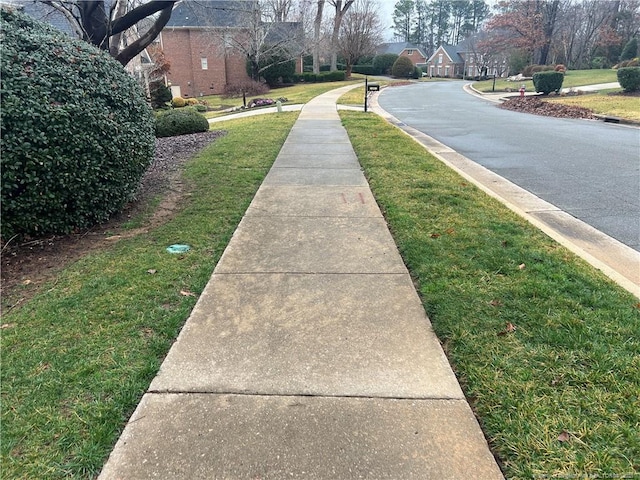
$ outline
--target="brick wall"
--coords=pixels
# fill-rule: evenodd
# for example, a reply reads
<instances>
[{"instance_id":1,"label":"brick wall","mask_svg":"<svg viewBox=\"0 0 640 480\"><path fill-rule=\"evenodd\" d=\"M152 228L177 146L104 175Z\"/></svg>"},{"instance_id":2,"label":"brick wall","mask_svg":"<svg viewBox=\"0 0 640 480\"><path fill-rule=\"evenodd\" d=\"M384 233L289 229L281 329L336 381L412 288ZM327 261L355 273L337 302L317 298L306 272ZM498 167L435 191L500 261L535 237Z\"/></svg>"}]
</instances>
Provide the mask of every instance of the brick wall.
<instances>
[{"instance_id":1,"label":"brick wall","mask_svg":"<svg viewBox=\"0 0 640 480\"><path fill-rule=\"evenodd\" d=\"M174 86L179 86L183 97L196 97L223 93L226 84L249 79L246 70L244 56L238 53L225 55L221 45L222 39L210 31L177 28L173 29L169 28L164 30L161 35L161 43L164 54L171 66L170 72L167 76L169 82ZM206 69L203 69L203 59L206 59Z\"/></svg>"},{"instance_id":2,"label":"brick wall","mask_svg":"<svg viewBox=\"0 0 640 480\"><path fill-rule=\"evenodd\" d=\"M412 50L410 55L409 51L405 49L405 50L402 51L400 56L402 56L406 57L410 59L414 65L427 63L426 62L426 58L420 54L420 52L416 49Z\"/></svg>"}]
</instances>

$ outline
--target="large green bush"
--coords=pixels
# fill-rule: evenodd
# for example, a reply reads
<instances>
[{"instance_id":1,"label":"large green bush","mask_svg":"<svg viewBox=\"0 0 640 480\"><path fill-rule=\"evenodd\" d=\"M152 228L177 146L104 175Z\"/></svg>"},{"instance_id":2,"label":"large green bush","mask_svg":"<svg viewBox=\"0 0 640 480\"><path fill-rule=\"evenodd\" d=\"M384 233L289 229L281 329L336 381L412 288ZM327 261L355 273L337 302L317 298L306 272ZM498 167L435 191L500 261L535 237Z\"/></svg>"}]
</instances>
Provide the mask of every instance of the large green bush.
<instances>
[{"instance_id":1,"label":"large green bush","mask_svg":"<svg viewBox=\"0 0 640 480\"><path fill-rule=\"evenodd\" d=\"M207 119L202 115L196 111L190 108L175 109L159 113L156 120L156 137L164 137L175 136L194 133L204 132L209 130L209 124Z\"/></svg>"},{"instance_id":2,"label":"large green bush","mask_svg":"<svg viewBox=\"0 0 640 480\"><path fill-rule=\"evenodd\" d=\"M561 90L564 78L564 73L553 71L542 71L533 74L533 81L536 92L547 95L552 92L558 93Z\"/></svg>"},{"instance_id":3,"label":"large green bush","mask_svg":"<svg viewBox=\"0 0 640 480\"><path fill-rule=\"evenodd\" d=\"M390 74L393 65L398 58L398 54L381 54L374 57L373 62L374 69L376 74Z\"/></svg>"},{"instance_id":4,"label":"large green bush","mask_svg":"<svg viewBox=\"0 0 640 480\"><path fill-rule=\"evenodd\" d=\"M400 56L394 63L392 67L392 76L399 78L409 78L413 76L415 68L412 61L408 57Z\"/></svg>"},{"instance_id":5,"label":"large green bush","mask_svg":"<svg viewBox=\"0 0 640 480\"><path fill-rule=\"evenodd\" d=\"M69 232L75 229L88 227L104 220L121 209L135 194L141 177L152 159L154 151L153 116L141 90L132 77L110 56L85 42L75 40L21 13L2 9L0 20L2 50L0 92L2 105L0 119L2 149L1 166L2 185L1 190L2 236L6 240L15 235L38 235Z\"/></svg>"},{"instance_id":6,"label":"large green bush","mask_svg":"<svg viewBox=\"0 0 640 480\"><path fill-rule=\"evenodd\" d=\"M625 67L617 69L617 75L618 81L625 92L631 92L640 90L640 67Z\"/></svg>"},{"instance_id":7,"label":"large green bush","mask_svg":"<svg viewBox=\"0 0 640 480\"><path fill-rule=\"evenodd\" d=\"M275 55L270 55L261 58L260 64L261 76L270 87L274 87L282 83L290 83L295 73L296 64L294 59L288 59L283 56ZM248 69L251 68L249 64Z\"/></svg>"}]
</instances>

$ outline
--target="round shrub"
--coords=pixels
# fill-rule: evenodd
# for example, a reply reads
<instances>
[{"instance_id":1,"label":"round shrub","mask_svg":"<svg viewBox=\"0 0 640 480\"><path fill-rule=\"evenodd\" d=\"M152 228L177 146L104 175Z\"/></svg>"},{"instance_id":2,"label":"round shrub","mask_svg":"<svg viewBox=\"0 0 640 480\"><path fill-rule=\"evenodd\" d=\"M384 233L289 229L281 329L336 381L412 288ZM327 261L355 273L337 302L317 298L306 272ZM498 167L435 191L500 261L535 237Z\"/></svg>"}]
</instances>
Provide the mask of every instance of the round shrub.
<instances>
[{"instance_id":1,"label":"round shrub","mask_svg":"<svg viewBox=\"0 0 640 480\"><path fill-rule=\"evenodd\" d=\"M2 99L0 122L2 148L1 165L2 186L1 191L2 237L6 240L14 236L67 233L75 229L86 228L107 219L122 208L135 194L141 177L153 158L155 144L153 115L140 88L132 77L110 56L85 42L71 39L66 35L21 13L0 8L0 39L2 46L0 87Z\"/></svg>"},{"instance_id":2,"label":"round shrub","mask_svg":"<svg viewBox=\"0 0 640 480\"><path fill-rule=\"evenodd\" d=\"M399 78L408 78L412 76L414 71L414 66L412 62L408 57L400 56L394 63L392 69L392 76Z\"/></svg>"},{"instance_id":3,"label":"round shrub","mask_svg":"<svg viewBox=\"0 0 640 480\"><path fill-rule=\"evenodd\" d=\"M617 75L618 81L625 92L632 92L640 90L640 67L625 67L617 69Z\"/></svg>"},{"instance_id":4,"label":"round shrub","mask_svg":"<svg viewBox=\"0 0 640 480\"><path fill-rule=\"evenodd\" d=\"M175 108L179 108L183 107L187 105L187 102L184 98L180 97L174 97L171 102L172 106Z\"/></svg>"},{"instance_id":5,"label":"round shrub","mask_svg":"<svg viewBox=\"0 0 640 480\"><path fill-rule=\"evenodd\" d=\"M536 92L546 95L552 92L558 93L561 90L564 78L564 73L555 71L541 71L533 74L533 81Z\"/></svg>"},{"instance_id":6,"label":"round shrub","mask_svg":"<svg viewBox=\"0 0 640 480\"><path fill-rule=\"evenodd\" d=\"M171 110L160 113L156 119L156 137L167 137L209 131L209 124L207 119L202 115L193 109L181 109L179 110Z\"/></svg>"}]
</instances>

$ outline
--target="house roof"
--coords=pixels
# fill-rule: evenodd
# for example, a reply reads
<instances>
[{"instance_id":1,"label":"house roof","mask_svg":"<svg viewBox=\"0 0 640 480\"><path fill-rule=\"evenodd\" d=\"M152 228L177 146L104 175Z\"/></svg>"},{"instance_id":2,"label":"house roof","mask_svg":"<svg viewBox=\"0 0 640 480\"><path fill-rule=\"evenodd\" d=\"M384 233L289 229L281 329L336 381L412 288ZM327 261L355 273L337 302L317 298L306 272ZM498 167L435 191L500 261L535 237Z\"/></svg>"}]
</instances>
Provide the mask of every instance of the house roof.
<instances>
[{"instance_id":1,"label":"house roof","mask_svg":"<svg viewBox=\"0 0 640 480\"><path fill-rule=\"evenodd\" d=\"M183 0L175 5L170 19L166 26L167 28L210 27L235 27L246 23L247 15L255 9L256 0L211 0L205 1Z\"/></svg>"},{"instance_id":2,"label":"house roof","mask_svg":"<svg viewBox=\"0 0 640 480\"><path fill-rule=\"evenodd\" d=\"M418 50L422 56L426 57L426 56L420 47L412 43L408 42L395 42L393 43L384 43L380 45L377 50L377 54L394 54L399 55L405 50L411 49L412 50Z\"/></svg>"},{"instance_id":3,"label":"house roof","mask_svg":"<svg viewBox=\"0 0 640 480\"><path fill-rule=\"evenodd\" d=\"M2 3L13 5L21 10L21 11L35 19L48 24L60 31L72 37L77 37L76 33L67 18L58 10L36 0L4 0Z\"/></svg>"},{"instance_id":4,"label":"house roof","mask_svg":"<svg viewBox=\"0 0 640 480\"><path fill-rule=\"evenodd\" d=\"M447 45L442 45L437 48L433 55L428 59L427 63L433 61L439 53L443 53L448 56L452 63L464 63L464 60L460 56L458 52L460 51L457 46Z\"/></svg>"}]
</instances>

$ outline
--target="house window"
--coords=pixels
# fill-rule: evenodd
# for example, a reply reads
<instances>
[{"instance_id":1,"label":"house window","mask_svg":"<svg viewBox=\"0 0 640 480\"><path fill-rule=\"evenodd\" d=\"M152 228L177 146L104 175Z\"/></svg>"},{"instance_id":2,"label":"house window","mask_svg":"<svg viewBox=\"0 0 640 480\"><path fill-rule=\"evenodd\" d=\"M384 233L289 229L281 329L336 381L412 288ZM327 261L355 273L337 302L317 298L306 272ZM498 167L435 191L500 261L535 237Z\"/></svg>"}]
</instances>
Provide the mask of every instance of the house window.
<instances>
[{"instance_id":1,"label":"house window","mask_svg":"<svg viewBox=\"0 0 640 480\"><path fill-rule=\"evenodd\" d=\"M201 57L201 66L202 70L208 70L208 61L206 57Z\"/></svg>"},{"instance_id":2,"label":"house window","mask_svg":"<svg viewBox=\"0 0 640 480\"><path fill-rule=\"evenodd\" d=\"M414 50L412 49L408 49L407 51L407 55L412 56L414 54Z\"/></svg>"},{"instance_id":3,"label":"house window","mask_svg":"<svg viewBox=\"0 0 640 480\"><path fill-rule=\"evenodd\" d=\"M441 64L443 63L443 54L439 54L438 59L438 63Z\"/></svg>"}]
</instances>

